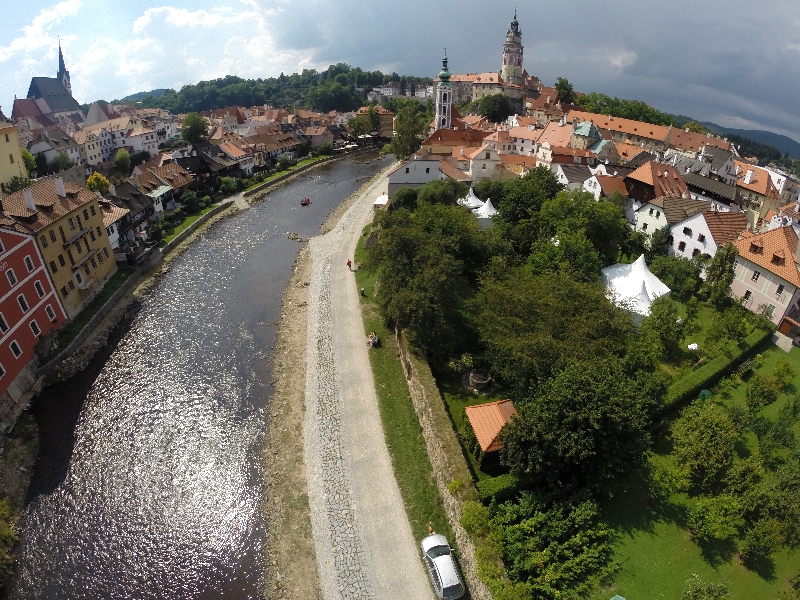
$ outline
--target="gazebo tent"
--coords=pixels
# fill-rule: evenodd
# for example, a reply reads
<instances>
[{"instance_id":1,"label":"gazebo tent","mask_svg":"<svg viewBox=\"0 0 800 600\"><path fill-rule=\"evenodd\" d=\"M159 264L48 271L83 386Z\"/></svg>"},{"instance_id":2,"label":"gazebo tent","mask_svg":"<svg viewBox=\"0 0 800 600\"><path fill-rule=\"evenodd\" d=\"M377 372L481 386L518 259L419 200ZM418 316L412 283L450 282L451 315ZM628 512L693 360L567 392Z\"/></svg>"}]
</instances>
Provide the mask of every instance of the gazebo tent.
<instances>
[{"instance_id":1,"label":"gazebo tent","mask_svg":"<svg viewBox=\"0 0 800 600\"><path fill-rule=\"evenodd\" d=\"M458 204L465 206L470 209L474 209L482 207L484 203L474 194L474 189L471 187L467 196L464 198L458 200Z\"/></svg>"},{"instance_id":2,"label":"gazebo tent","mask_svg":"<svg viewBox=\"0 0 800 600\"><path fill-rule=\"evenodd\" d=\"M490 199L487 199L485 203L479 208L473 210L473 213L479 218L490 218L497 214L497 211L492 204Z\"/></svg>"},{"instance_id":3,"label":"gazebo tent","mask_svg":"<svg viewBox=\"0 0 800 600\"><path fill-rule=\"evenodd\" d=\"M607 293L615 303L622 304L636 314L647 317L650 313L650 306L655 299L670 292L669 288L650 272L642 255L633 264L617 264L603 269L602 274Z\"/></svg>"}]
</instances>

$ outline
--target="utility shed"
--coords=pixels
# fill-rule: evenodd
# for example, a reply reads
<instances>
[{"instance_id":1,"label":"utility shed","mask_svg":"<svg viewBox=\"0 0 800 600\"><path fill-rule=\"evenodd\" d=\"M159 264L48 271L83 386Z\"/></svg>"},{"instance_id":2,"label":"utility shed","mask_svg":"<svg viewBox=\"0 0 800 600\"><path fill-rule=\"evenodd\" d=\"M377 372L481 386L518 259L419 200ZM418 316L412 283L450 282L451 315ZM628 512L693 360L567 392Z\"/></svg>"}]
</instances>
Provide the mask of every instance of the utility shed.
<instances>
[{"instance_id":1,"label":"utility shed","mask_svg":"<svg viewBox=\"0 0 800 600\"><path fill-rule=\"evenodd\" d=\"M518 414L510 399L467 407L465 411L468 419L483 452L487 453L499 450L502 446L499 435L503 427L510 422Z\"/></svg>"}]
</instances>

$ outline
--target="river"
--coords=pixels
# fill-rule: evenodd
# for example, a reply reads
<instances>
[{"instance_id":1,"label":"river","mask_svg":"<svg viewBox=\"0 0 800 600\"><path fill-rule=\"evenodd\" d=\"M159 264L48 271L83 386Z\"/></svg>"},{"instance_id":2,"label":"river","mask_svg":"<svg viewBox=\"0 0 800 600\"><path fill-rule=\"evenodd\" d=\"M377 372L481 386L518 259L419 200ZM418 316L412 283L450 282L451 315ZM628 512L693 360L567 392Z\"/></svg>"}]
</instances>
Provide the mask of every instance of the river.
<instances>
[{"instance_id":1,"label":"river","mask_svg":"<svg viewBox=\"0 0 800 600\"><path fill-rule=\"evenodd\" d=\"M177 260L116 333L108 347L80 375L45 389L31 408L40 430L40 452L33 475L24 521L16 573L9 585L11 599L109 598L260 598L264 574L265 525L262 516L262 449L272 388L270 363L281 306L282 293L301 245L286 236L291 230L306 238L317 234L326 216L387 162L364 163L364 156L317 167L271 193L265 200L213 226ZM300 208L299 199L308 195L312 205Z\"/></svg>"}]
</instances>

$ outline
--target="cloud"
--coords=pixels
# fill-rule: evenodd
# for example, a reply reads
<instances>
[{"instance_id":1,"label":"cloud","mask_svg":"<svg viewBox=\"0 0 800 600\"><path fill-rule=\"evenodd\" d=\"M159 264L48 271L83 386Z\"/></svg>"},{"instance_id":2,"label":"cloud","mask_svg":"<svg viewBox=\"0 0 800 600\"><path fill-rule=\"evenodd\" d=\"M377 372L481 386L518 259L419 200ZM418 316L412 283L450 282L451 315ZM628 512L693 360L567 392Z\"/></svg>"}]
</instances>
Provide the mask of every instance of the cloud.
<instances>
[{"instance_id":1,"label":"cloud","mask_svg":"<svg viewBox=\"0 0 800 600\"><path fill-rule=\"evenodd\" d=\"M238 12L230 7L213 7L210 12L203 9L194 11L168 6L149 8L139 17L134 21L133 28L134 35L140 33L158 19L158 17L164 15L164 22L177 27L184 27L193 28L202 27L211 28L246 21L254 16L247 12Z\"/></svg>"},{"instance_id":2,"label":"cloud","mask_svg":"<svg viewBox=\"0 0 800 600\"><path fill-rule=\"evenodd\" d=\"M42 10L30 23L22 28L23 35L12 40L8 46L0 46L0 62L6 61L18 54L28 54L34 51L53 46L55 41L49 34L50 30L56 25L60 24L63 19L77 14L82 4L81 0L64 0L51 8Z\"/></svg>"}]
</instances>

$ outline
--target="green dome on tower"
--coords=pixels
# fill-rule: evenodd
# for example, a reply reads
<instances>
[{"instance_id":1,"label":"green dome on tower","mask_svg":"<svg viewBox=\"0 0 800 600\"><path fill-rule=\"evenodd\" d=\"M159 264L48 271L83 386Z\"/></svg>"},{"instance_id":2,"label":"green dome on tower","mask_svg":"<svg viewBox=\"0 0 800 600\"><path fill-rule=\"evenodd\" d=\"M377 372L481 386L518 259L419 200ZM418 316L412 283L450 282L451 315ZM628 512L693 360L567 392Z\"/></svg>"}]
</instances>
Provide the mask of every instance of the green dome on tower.
<instances>
[{"instance_id":1,"label":"green dome on tower","mask_svg":"<svg viewBox=\"0 0 800 600\"><path fill-rule=\"evenodd\" d=\"M448 60L445 50L445 55L442 60L442 68L438 75L439 80L439 86L449 85L450 75L448 67Z\"/></svg>"}]
</instances>

